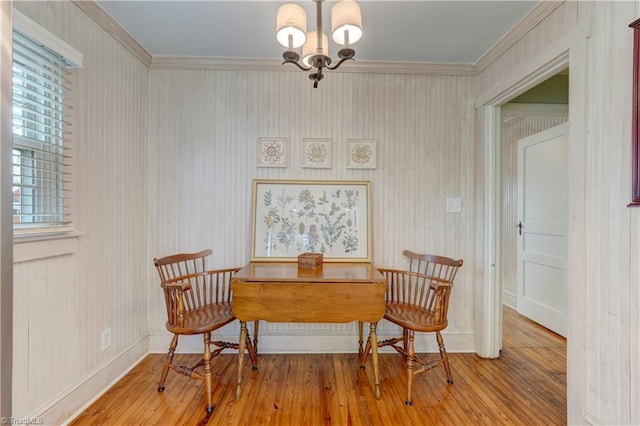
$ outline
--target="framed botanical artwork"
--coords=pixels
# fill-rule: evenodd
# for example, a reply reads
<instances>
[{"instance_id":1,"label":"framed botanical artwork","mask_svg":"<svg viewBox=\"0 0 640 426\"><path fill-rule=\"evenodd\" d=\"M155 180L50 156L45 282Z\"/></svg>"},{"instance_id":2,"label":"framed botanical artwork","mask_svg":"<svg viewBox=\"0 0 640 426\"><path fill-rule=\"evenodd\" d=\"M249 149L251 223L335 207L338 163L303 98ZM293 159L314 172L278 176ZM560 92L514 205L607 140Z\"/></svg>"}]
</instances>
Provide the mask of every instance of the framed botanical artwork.
<instances>
[{"instance_id":1,"label":"framed botanical artwork","mask_svg":"<svg viewBox=\"0 0 640 426\"><path fill-rule=\"evenodd\" d=\"M258 179L253 181L253 211L251 261L296 261L299 254L306 253L322 253L325 262L371 262L370 199L370 181L315 181L293 180L262 180Z\"/></svg>"},{"instance_id":2,"label":"framed botanical artwork","mask_svg":"<svg viewBox=\"0 0 640 426\"><path fill-rule=\"evenodd\" d=\"M348 163L347 168L354 169L375 169L377 160L376 155L376 140L352 140L354 139L348 141Z\"/></svg>"},{"instance_id":3,"label":"framed botanical artwork","mask_svg":"<svg viewBox=\"0 0 640 426\"><path fill-rule=\"evenodd\" d=\"M288 158L287 145L287 138L269 138L265 137L258 139L258 161L257 163L258 167L277 167L282 168L287 167Z\"/></svg>"},{"instance_id":4,"label":"framed botanical artwork","mask_svg":"<svg viewBox=\"0 0 640 426\"><path fill-rule=\"evenodd\" d=\"M633 101L632 110L632 143L631 150L632 172L632 196L631 202L627 205L630 207L640 207L640 18L629 25L634 30L633 61L633 93L632 97Z\"/></svg>"},{"instance_id":5,"label":"framed botanical artwork","mask_svg":"<svg viewBox=\"0 0 640 426\"><path fill-rule=\"evenodd\" d=\"M331 139L320 139L308 138L303 140L303 146L302 153L303 157L302 162L302 166L306 168L331 168L332 164L332 143Z\"/></svg>"}]
</instances>

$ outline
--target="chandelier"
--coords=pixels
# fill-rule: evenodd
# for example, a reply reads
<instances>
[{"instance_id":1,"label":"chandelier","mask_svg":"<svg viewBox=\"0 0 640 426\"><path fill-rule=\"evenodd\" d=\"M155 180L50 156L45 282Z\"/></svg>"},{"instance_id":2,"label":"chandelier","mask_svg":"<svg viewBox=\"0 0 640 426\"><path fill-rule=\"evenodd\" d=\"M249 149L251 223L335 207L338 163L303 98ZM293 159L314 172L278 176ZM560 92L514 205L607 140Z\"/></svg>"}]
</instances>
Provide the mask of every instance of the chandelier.
<instances>
[{"instance_id":1,"label":"chandelier","mask_svg":"<svg viewBox=\"0 0 640 426\"><path fill-rule=\"evenodd\" d=\"M319 82L324 78L323 69L333 70L339 67L344 61L353 59L356 51L350 47L362 37L362 22L360 8L357 0L337 0L331 10L331 31L333 40L342 47L338 53L339 60L334 66L330 66L332 62L328 52L328 38L322 28L322 4L324 0L313 0L316 4L316 30L307 33L306 27L306 13L303 7L294 3L283 4L278 10L277 16L276 37L279 43L288 49L283 54L284 61L283 65L287 63L293 64L303 71L314 71L309 74L309 78L314 81L313 87L317 88ZM296 49L302 46L302 60Z\"/></svg>"}]
</instances>

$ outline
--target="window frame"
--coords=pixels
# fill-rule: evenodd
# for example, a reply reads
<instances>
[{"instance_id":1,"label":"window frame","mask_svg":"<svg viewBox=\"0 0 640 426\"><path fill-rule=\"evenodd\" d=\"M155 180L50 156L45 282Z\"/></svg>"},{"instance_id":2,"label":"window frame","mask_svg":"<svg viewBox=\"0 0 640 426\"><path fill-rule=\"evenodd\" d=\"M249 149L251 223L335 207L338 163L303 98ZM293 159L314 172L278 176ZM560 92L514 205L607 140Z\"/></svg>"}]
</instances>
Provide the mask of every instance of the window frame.
<instances>
[{"instance_id":1,"label":"window frame","mask_svg":"<svg viewBox=\"0 0 640 426\"><path fill-rule=\"evenodd\" d=\"M71 71L70 75L71 79L69 93L74 93L74 68L82 68L83 54L20 12L14 9L13 29L62 56L65 62L65 68ZM65 206L65 215L68 219L66 223L62 224L28 223L14 224L13 229L14 239L16 243L37 241L41 239L49 240L53 237L66 238L77 233L74 227L74 219L73 210ZM71 182L73 182L74 174L73 161L71 160L65 167L65 172L69 173ZM72 125L74 115L72 111L64 111L64 121ZM69 141L65 141L65 150L72 151L74 143L73 135L68 134ZM71 104L74 96L69 96ZM13 149L22 149L14 145ZM70 196L73 197L73 191Z\"/></svg>"}]
</instances>

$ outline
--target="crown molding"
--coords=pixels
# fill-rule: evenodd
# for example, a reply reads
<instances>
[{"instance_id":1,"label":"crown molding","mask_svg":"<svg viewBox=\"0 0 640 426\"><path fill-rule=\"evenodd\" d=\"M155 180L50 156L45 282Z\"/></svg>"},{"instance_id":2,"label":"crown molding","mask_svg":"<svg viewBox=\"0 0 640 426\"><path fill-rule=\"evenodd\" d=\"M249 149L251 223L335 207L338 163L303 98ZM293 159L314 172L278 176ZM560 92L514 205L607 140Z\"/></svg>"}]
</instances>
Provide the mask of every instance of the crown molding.
<instances>
[{"instance_id":1,"label":"crown molding","mask_svg":"<svg viewBox=\"0 0 640 426\"><path fill-rule=\"evenodd\" d=\"M299 71L296 67L283 66L281 59L212 57L172 56L153 56L111 17L99 4L92 0L71 0L74 4L84 12L106 31L129 50L147 66L152 69L207 69L230 70L254 70ZM373 61L353 61L335 71L344 72L392 73L399 74L476 76L476 67L472 64L442 63L399 62Z\"/></svg>"},{"instance_id":2,"label":"crown molding","mask_svg":"<svg viewBox=\"0 0 640 426\"><path fill-rule=\"evenodd\" d=\"M205 57L163 56L152 56L150 69L209 69L226 70L297 71L301 71L293 66L282 65L282 60L273 59L251 58ZM470 76L476 75L475 66L470 64L429 63L407 62L356 61L344 64L340 69L333 72L357 72L380 73L409 74L465 75Z\"/></svg>"},{"instance_id":3,"label":"crown molding","mask_svg":"<svg viewBox=\"0 0 640 426\"><path fill-rule=\"evenodd\" d=\"M107 32L131 52L149 68L152 58L150 53L112 18L100 5L93 0L71 0L75 5L85 13Z\"/></svg>"},{"instance_id":4,"label":"crown molding","mask_svg":"<svg viewBox=\"0 0 640 426\"><path fill-rule=\"evenodd\" d=\"M478 75L487 68L530 31L566 1L564 0L542 0L525 16L518 22L500 39L475 63L475 68Z\"/></svg>"},{"instance_id":5,"label":"crown molding","mask_svg":"<svg viewBox=\"0 0 640 426\"><path fill-rule=\"evenodd\" d=\"M152 69L207 69L230 70L254 70L299 71L296 67L283 66L282 59L251 58L207 57L179 56L153 56L136 40L125 30L97 3L93 0L70 0L80 9L136 56L147 66ZM473 64L404 62L370 61L354 61L340 68L337 72L393 73L398 74L476 76L476 68Z\"/></svg>"},{"instance_id":6,"label":"crown molding","mask_svg":"<svg viewBox=\"0 0 640 426\"><path fill-rule=\"evenodd\" d=\"M336 72L358 72L381 73L450 75L475 76L482 72L567 0L542 0L524 17L517 23L480 58L475 64L403 62L371 61L354 61ZM130 51L147 66L153 69L209 69L232 70L287 70L296 71L297 68L283 67L280 59L209 57L161 56L153 56L125 30L94 0L70 0L79 8Z\"/></svg>"}]
</instances>

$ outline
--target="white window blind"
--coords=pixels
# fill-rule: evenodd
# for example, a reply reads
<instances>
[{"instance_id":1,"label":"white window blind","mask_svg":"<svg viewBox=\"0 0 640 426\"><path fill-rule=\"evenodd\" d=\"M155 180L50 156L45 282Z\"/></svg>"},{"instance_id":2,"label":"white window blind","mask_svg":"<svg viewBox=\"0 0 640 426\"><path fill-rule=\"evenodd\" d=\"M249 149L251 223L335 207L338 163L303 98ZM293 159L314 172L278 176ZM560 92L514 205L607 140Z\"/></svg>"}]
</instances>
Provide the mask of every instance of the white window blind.
<instances>
[{"instance_id":1,"label":"white window blind","mask_svg":"<svg viewBox=\"0 0 640 426\"><path fill-rule=\"evenodd\" d=\"M70 123L64 120L71 107L65 102L68 92L66 76L65 61L63 57L19 32L14 29L13 46L13 209L14 227L53 226L65 224L69 222L67 211L69 196L69 157L66 137Z\"/></svg>"}]
</instances>

